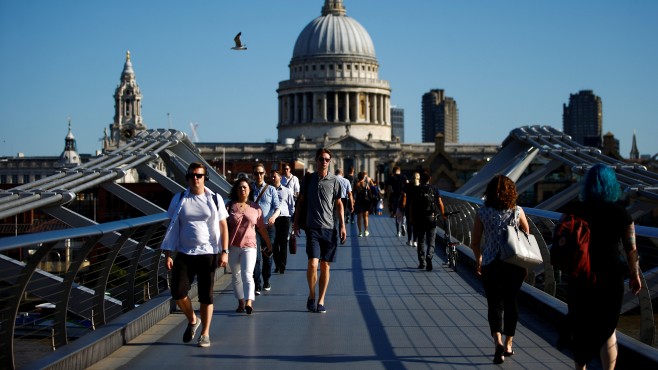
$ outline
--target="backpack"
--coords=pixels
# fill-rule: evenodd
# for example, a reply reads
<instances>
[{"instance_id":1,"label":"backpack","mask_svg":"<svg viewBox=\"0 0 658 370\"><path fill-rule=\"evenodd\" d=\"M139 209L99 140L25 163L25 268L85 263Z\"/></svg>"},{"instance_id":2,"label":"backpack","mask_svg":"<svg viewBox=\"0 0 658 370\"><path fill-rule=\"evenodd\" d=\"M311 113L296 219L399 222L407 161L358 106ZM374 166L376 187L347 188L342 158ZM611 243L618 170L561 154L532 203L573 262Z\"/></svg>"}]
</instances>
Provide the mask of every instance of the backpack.
<instances>
[{"instance_id":1,"label":"backpack","mask_svg":"<svg viewBox=\"0 0 658 370\"><path fill-rule=\"evenodd\" d=\"M415 194L415 201L413 205L415 214L418 214L418 212L422 212L428 215L434 214L436 217L438 214L437 199L437 195L435 189L429 185L424 184L419 186Z\"/></svg>"},{"instance_id":2,"label":"backpack","mask_svg":"<svg viewBox=\"0 0 658 370\"><path fill-rule=\"evenodd\" d=\"M553 243L550 251L551 257L551 264L559 270L569 275L569 278L578 279L587 284L594 284L597 278L591 270L589 253L590 235L590 229L588 224L585 220L570 214L566 214L561 220L554 230L553 237Z\"/></svg>"}]
</instances>

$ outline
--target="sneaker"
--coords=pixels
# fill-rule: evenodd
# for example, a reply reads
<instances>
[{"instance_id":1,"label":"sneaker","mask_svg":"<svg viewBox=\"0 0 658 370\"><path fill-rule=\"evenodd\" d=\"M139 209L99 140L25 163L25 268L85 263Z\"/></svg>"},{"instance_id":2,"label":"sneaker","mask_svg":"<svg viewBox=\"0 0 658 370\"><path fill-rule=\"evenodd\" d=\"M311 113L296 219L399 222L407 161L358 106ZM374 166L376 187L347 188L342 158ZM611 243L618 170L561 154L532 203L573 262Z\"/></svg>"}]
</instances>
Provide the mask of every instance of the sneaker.
<instances>
[{"instance_id":1,"label":"sneaker","mask_svg":"<svg viewBox=\"0 0 658 370\"><path fill-rule=\"evenodd\" d=\"M432 263L432 259L431 258L427 258L429 259L426 259L426 271L432 271L433 267Z\"/></svg>"},{"instance_id":2,"label":"sneaker","mask_svg":"<svg viewBox=\"0 0 658 370\"><path fill-rule=\"evenodd\" d=\"M403 227L401 230L401 234L402 236L406 236L406 228Z\"/></svg>"},{"instance_id":3,"label":"sneaker","mask_svg":"<svg viewBox=\"0 0 658 370\"><path fill-rule=\"evenodd\" d=\"M418 269L425 269L426 267L425 263L420 263L418 267Z\"/></svg>"},{"instance_id":4,"label":"sneaker","mask_svg":"<svg viewBox=\"0 0 658 370\"><path fill-rule=\"evenodd\" d=\"M363 233L359 233L358 237L363 237Z\"/></svg>"},{"instance_id":5,"label":"sneaker","mask_svg":"<svg viewBox=\"0 0 658 370\"><path fill-rule=\"evenodd\" d=\"M308 299L307 300L307 309L312 312L315 312L316 308L315 304L315 300L310 298Z\"/></svg>"},{"instance_id":6,"label":"sneaker","mask_svg":"<svg viewBox=\"0 0 658 370\"><path fill-rule=\"evenodd\" d=\"M201 335L198 341L198 346L201 347L205 348L210 347L210 343L209 336Z\"/></svg>"},{"instance_id":7,"label":"sneaker","mask_svg":"<svg viewBox=\"0 0 658 370\"><path fill-rule=\"evenodd\" d=\"M271 285L269 282L265 284L264 290L266 291L270 291L271 289Z\"/></svg>"},{"instance_id":8,"label":"sneaker","mask_svg":"<svg viewBox=\"0 0 658 370\"><path fill-rule=\"evenodd\" d=\"M370 235L369 230L368 232L366 229L365 234L366 237Z\"/></svg>"},{"instance_id":9,"label":"sneaker","mask_svg":"<svg viewBox=\"0 0 658 370\"><path fill-rule=\"evenodd\" d=\"M318 304L317 307L316 312L319 313L326 313L326 309L323 304Z\"/></svg>"},{"instance_id":10,"label":"sneaker","mask_svg":"<svg viewBox=\"0 0 658 370\"><path fill-rule=\"evenodd\" d=\"M261 295L261 293L260 289L256 289L258 290L255 290L255 295L257 296Z\"/></svg>"},{"instance_id":11,"label":"sneaker","mask_svg":"<svg viewBox=\"0 0 658 370\"><path fill-rule=\"evenodd\" d=\"M397 234L397 237L401 237L401 233L399 231Z\"/></svg>"},{"instance_id":12,"label":"sneaker","mask_svg":"<svg viewBox=\"0 0 658 370\"><path fill-rule=\"evenodd\" d=\"M414 247L418 247L418 245L417 241L414 241L413 244Z\"/></svg>"},{"instance_id":13,"label":"sneaker","mask_svg":"<svg viewBox=\"0 0 658 370\"><path fill-rule=\"evenodd\" d=\"M406 243L410 246L413 246L413 242L414 241L410 240Z\"/></svg>"},{"instance_id":14,"label":"sneaker","mask_svg":"<svg viewBox=\"0 0 658 370\"><path fill-rule=\"evenodd\" d=\"M194 339L197 328L198 329L201 324L201 320L197 317L195 316L196 320L195 324L188 323L188 325L184 333L183 340L184 343L188 343Z\"/></svg>"}]
</instances>

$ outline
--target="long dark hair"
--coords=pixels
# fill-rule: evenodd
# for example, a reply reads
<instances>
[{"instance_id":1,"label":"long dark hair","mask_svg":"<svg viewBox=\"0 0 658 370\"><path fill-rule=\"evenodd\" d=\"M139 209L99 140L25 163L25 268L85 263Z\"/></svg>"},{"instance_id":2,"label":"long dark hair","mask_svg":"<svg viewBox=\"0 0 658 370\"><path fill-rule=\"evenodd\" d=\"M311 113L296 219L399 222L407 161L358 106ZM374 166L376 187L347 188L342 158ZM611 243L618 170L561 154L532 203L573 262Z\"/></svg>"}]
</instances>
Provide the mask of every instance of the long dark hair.
<instances>
[{"instance_id":1,"label":"long dark hair","mask_svg":"<svg viewBox=\"0 0 658 370\"><path fill-rule=\"evenodd\" d=\"M485 206L491 207L498 210L513 209L516 205L516 201L518 196L515 183L509 178L503 175L496 175L488 184L485 193Z\"/></svg>"},{"instance_id":2,"label":"long dark hair","mask_svg":"<svg viewBox=\"0 0 658 370\"><path fill-rule=\"evenodd\" d=\"M249 189L249 193L247 199L248 201L253 202L254 200L254 194L251 187L249 180L245 177L241 177L236 180L235 181L231 190L230 198L231 202L235 202L238 201L238 194L240 183L245 183Z\"/></svg>"}]
</instances>

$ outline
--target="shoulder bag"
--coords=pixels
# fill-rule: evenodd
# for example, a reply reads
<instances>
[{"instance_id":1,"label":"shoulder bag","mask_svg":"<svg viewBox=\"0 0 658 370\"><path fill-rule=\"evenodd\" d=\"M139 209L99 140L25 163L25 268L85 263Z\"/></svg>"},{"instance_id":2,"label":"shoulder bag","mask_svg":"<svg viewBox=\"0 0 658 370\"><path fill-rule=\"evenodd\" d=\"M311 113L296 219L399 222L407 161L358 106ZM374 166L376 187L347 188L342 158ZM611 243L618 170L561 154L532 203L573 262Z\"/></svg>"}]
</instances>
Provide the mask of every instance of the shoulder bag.
<instances>
[{"instance_id":1,"label":"shoulder bag","mask_svg":"<svg viewBox=\"0 0 658 370\"><path fill-rule=\"evenodd\" d=\"M519 228L519 224L517 220L516 213L518 213L518 209L515 209L515 213L511 223L503 226L502 235L503 238L500 253L500 257L502 261L525 268L532 268L543 263L543 261L536 238L532 234L528 234Z\"/></svg>"}]
</instances>

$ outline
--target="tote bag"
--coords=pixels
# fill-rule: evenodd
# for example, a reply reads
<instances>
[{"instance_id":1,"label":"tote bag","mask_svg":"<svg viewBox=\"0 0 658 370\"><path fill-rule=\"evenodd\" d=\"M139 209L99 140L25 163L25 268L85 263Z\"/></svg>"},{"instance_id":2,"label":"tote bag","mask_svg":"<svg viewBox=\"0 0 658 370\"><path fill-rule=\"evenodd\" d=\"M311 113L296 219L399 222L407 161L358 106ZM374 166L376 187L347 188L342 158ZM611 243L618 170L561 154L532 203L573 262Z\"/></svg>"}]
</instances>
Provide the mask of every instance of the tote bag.
<instances>
[{"instance_id":1,"label":"tote bag","mask_svg":"<svg viewBox=\"0 0 658 370\"><path fill-rule=\"evenodd\" d=\"M512 218L512 223L505 225L502 231L502 237L503 237L500 254L501 260L505 262L526 268L532 268L543 263L543 261L536 238L532 234L528 234L519 228L516 215ZM518 212L518 208L515 212Z\"/></svg>"}]
</instances>

